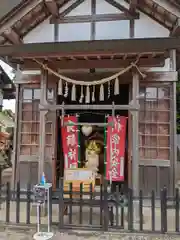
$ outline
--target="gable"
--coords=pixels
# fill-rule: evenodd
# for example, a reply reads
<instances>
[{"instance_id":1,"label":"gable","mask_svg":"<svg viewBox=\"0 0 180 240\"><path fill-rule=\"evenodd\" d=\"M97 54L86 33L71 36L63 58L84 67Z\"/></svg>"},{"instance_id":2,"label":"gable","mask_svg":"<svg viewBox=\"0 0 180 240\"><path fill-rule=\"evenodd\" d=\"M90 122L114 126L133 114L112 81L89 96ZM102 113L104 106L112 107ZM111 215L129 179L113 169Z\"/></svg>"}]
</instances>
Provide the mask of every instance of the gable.
<instances>
[{"instance_id":1,"label":"gable","mask_svg":"<svg viewBox=\"0 0 180 240\"><path fill-rule=\"evenodd\" d=\"M50 41L55 38L51 33L54 32L57 36L57 28L55 33L55 28L48 23L48 19L57 18L62 14L63 15L64 23L59 25L58 31L61 32L60 39L62 41L73 41L72 35L74 35L74 40L87 40L92 39L91 36L92 30L89 22L82 22L75 25L74 17L79 16L83 17L88 16L94 11L92 7L93 0L63 0L59 1L47 0L24 0L22 3L14 8L13 17L12 16L12 12L4 17L5 21L0 21L0 44L4 44L21 43L23 38L27 42L31 42L32 36L37 41L42 41L42 35L44 35L44 42ZM166 37L173 29L178 20L180 13L180 5L174 9L173 4L174 0L167 1L155 0L146 0L138 1L136 6L133 5L133 1L127 0L104 0L100 1L96 1L96 7L95 5L96 14L103 15L120 14L124 11L123 7L130 11L133 7L133 10L140 13L140 19L135 19L135 37ZM130 25L128 20L115 20L111 19L110 22L107 18L107 21L98 21L95 26L96 32L94 39L115 39L128 38ZM74 22L67 24L68 18L72 18ZM77 33L77 29L81 30L81 34ZM42 33L41 27L45 30ZM56 41L60 38L56 36ZM38 32L39 36L35 36ZM179 34L176 30L176 35Z\"/></svg>"},{"instance_id":2,"label":"gable","mask_svg":"<svg viewBox=\"0 0 180 240\"><path fill-rule=\"evenodd\" d=\"M122 39L126 39L130 38L130 20L117 20L115 21L100 21L95 23L95 35L94 40ZM56 41L76 41L91 40L91 22L75 23L71 22L67 23L58 24L58 36L56 37ZM135 20L135 26L134 37L137 38L166 37L170 36L169 35L169 30L164 27L143 13L139 11L140 17L139 19ZM49 23L51 18L49 18L39 25L23 38L24 43L47 42L51 42L55 41L54 25ZM88 15L86 16L92 15L91 0L86 0L71 11L64 17L68 20L76 17ZM110 4L104 0L100 1L97 1L95 7L96 14L100 15L109 14L119 14L123 12ZM129 10L129 4L124 1L118 0L121 5ZM62 8L60 9L59 14L63 13L71 5L67 4ZM76 1L72 1L71 4L72 4Z\"/></svg>"}]
</instances>

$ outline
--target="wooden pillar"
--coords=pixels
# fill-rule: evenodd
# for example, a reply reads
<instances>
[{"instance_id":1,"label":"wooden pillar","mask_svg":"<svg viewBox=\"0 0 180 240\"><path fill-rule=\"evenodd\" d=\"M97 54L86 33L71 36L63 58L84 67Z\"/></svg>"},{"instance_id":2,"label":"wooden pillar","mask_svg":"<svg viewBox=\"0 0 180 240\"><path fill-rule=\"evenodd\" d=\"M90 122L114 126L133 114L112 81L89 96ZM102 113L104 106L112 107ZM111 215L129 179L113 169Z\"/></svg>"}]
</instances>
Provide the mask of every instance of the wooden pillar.
<instances>
[{"instance_id":1,"label":"wooden pillar","mask_svg":"<svg viewBox=\"0 0 180 240\"><path fill-rule=\"evenodd\" d=\"M17 180L16 178L17 174L17 164L19 152L18 151L18 147L17 147L20 142L18 142L18 132L22 130L19 129L19 108L20 102L19 104L20 92L20 84L16 84L16 96L15 113L15 121L14 130L13 143L13 147L12 160L11 158L12 164L12 185L11 183L12 188L14 188Z\"/></svg>"},{"instance_id":2,"label":"wooden pillar","mask_svg":"<svg viewBox=\"0 0 180 240\"><path fill-rule=\"evenodd\" d=\"M128 187L131 188L132 188L132 135L133 131L132 130L132 116L131 111L128 111ZM132 98L132 83L130 84L129 95L129 102L131 102Z\"/></svg>"},{"instance_id":3,"label":"wooden pillar","mask_svg":"<svg viewBox=\"0 0 180 240\"><path fill-rule=\"evenodd\" d=\"M134 196L138 196L139 194L139 112L137 111L133 111L132 114L132 185ZM139 101L138 102L139 90L139 76L137 73L133 73L132 92L132 101L134 105L137 105Z\"/></svg>"},{"instance_id":4,"label":"wooden pillar","mask_svg":"<svg viewBox=\"0 0 180 240\"><path fill-rule=\"evenodd\" d=\"M177 126L176 121L176 115L177 111L176 106L176 83L177 79L174 79L174 81L172 84L171 93L172 101L171 99L170 113L171 111L170 120L170 155L171 177L171 194L174 194L175 186L176 183L175 182L177 179L177 175L176 171L177 167L177 135L176 130ZM176 72L176 51L177 50L173 49L171 50L170 51L170 71L172 71Z\"/></svg>"},{"instance_id":5,"label":"wooden pillar","mask_svg":"<svg viewBox=\"0 0 180 240\"><path fill-rule=\"evenodd\" d=\"M59 25L60 24L56 23L54 25L54 41L57 42L59 41Z\"/></svg>"},{"instance_id":6,"label":"wooden pillar","mask_svg":"<svg viewBox=\"0 0 180 240\"><path fill-rule=\"evenodd\" d=\"M91 23L91 31L90 38L91 40L95 40L96 36L96 23L97 22L93 21ZM91 0L91 14L93 17L96 13L96 0Z\"/></svg>"},{"instance_id":7,"label":"wooden pillar","mask_svg":"<svg viewBox=\"0 0 180 240\"><path fill-rule=\"evenodd\" d=\"M170 50L170 71L176 71L176 50L174 49L172 50ZM176 79L175 80L176 82Z\"/></svg>"},{"instance_id":8,"label":"wooden pillar","mask_svg":"<svg viewBox=\"0 0 180 240\"><path fill-rule=\"evenodd\" d=\"M2 89L0 89L0 111L2 111L3 105L3 101L4 93Z\"/></svg>"},{"instance_id":9,"label":"wooden pillar","mask_svg":"<svg viewBox=\"0 0 180 240\"><path fill-rule=\"evenodd\" d=\"M129 27L130 33L129 31L130 38L134 38L135 25L135 21L136 20L132 19L130 21L130 29Z\"/></svg>"},{"instance_id":10,"label":"wooden pillar","mask_svg":"<svg viewBox=\"0 0 180 240\"><path fill-rule=\"evenodd\" d=\"M46 115L47 111L41 110L40 113L40 124L39 129L40 133L39 138L39 160L38 177L39 182L40 180L42 175L44 171L45 155L45 147L46 141L45 137L46 137L45 131L45 127ZM40 90L41 94L40 99L40 104L45 104L46 102L47 85L48 73L47 71L42 70L41 73L41 79Z\"/></svg>"},{"instance_id":11,"label":"wooden pillar","mask_svg":"<svg viewBox=\"0 0 180 240\"><path fill-rule=\"evenodd\" d=\"M128 113L128 185L131 189L132 187L132 183L133 179L132 174L133 171L132 166L132 154L133 150L132 148L132 144L133 138L132 140L133 132L132 119L132 115L130 111ZM135 32L135 20L133 19L132 18L129 22L129 36L130 38L134 38ZM131 89L130 95L129 101L130 100L131 102L132 98L132 91ZM131 88L132 90L133 88L133 84L131 84Z\"/></svg>"}]
</instances>

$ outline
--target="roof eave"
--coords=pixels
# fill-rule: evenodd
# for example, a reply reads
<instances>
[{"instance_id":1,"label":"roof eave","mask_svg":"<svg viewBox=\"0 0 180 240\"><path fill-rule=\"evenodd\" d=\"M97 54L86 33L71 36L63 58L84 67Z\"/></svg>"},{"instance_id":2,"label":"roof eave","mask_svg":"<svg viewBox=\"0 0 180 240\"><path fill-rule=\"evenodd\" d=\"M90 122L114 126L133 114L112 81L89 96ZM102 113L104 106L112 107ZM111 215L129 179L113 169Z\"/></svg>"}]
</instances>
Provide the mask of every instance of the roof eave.
<instances>
[{"instance_id":1,"label":"roof eave","mask_svg":"<svg viewBox=\"0 0 180 240\"><path fill-rule=\"evenodd\" d=\"M0 46L0 52L1 56L5 57L22 58L28 58L49 57L58 56L56 57L71 56L86 56L94 54L106 55L115 54L141 53L143 52L147 53L148 52L163 52L172 49L180 49L180 38L168 37L164 38L146 38L132 39L110 40L106 40L84 41L65 42L45 43L37 43L14 45Z\"/></svg>"}]
</instances>

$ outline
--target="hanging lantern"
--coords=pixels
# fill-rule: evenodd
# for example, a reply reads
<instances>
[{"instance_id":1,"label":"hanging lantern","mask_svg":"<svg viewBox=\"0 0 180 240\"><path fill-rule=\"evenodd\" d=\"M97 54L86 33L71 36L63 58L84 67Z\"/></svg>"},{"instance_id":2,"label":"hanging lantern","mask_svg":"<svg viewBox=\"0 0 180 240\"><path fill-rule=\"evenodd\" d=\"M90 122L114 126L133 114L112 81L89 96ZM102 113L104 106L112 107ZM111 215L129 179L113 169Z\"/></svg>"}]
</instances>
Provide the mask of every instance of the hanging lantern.
<instances>
[{"instance_id":1,"label":"hanging lantern","mask_svg":"<svg viewBox=\"0 0 180 240\"><path fill-rule=\"evenodd\" d=\"M92 132L93 129L92 126L82 126L82 129L81 127L82 132L85 136L89 136Z\"/></svg>"}]
</instances>

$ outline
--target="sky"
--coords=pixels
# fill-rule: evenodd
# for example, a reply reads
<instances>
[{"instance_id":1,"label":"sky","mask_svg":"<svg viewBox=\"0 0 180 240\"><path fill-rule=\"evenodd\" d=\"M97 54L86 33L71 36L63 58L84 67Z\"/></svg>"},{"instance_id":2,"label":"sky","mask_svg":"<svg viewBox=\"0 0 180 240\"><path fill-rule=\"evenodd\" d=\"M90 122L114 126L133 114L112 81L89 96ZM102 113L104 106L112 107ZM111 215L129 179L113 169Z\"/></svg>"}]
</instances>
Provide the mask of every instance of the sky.
<instances>
[{"instance_id":1,"label":"sky","mask_svg":"<svg viewBox=\"0 0 180 240\"><path fill-rule=\"evenodd\" d=\"M15 100L3 100L3 109L11 109L14 113L15 111ZM14 78L14 74L12 72L13 69L8 65L2 61L0 59L0 64L5 71L12 80Z\"/></svg>"}]
</instances>

